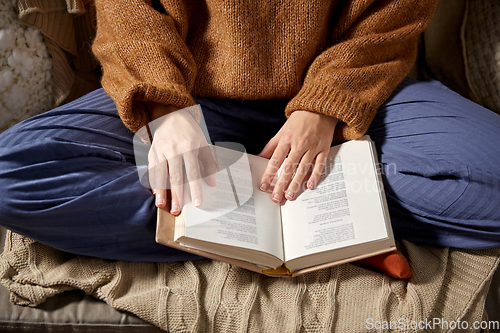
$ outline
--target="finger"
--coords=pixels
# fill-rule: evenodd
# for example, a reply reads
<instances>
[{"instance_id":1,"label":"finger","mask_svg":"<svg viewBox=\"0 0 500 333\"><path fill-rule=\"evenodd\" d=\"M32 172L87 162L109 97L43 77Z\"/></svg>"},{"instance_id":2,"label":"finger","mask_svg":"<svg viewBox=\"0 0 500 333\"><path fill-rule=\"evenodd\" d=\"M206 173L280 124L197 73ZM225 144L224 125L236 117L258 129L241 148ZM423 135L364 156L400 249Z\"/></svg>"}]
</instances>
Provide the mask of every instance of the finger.
<instances>
[{"instance_id":1,"label":"finger","mask_svg":"<svg viewBox=\"0 0 500 333\"><path fill-rule=\"evenodd\" d=\"M182 193L180 194L176 193L176 192L173 188L170 190L171 196L171 206L170 213L175 216L179 215L180 214L182 209L181 210L182 205L178 203L182 201Z\"/></svg>"},{"instance_id":2,"label":"finger","mask_svg":"<svg viewBox=\"0 0 500 333\"><path fill-rule=\"evenodd\" d=\"M150 188L154 191L155 191L158 186L157 187L156 180L156 166L158 163L158 159L156 156L155 151L154 153L153 148L152 146L148 154L148 175Z\"/></svg>"},{"instance_id":3,"label":"finger","mask_svg":"<svg viewBox=\"0 0 500 333\"><path fill-rule=\"evenodd\" d=\"M183 202L183 167L182 169L183 161L182 156L179 155L169 159L168 169L171 188L171 197L172 195L171 204L171 214L176 215L180 213L182 208Z\"/></svg>"},{"instance_id":4,"label":"finger","mask_svg":"<svg viewBox=\"0 0 500 333\"><path fill-rule=\"evenodd\" d=\"M313 170L311 175L308 180L307 185L308 189L309 189L313 190L317 185L319 181L325 166L328 154L329 153L324 151L319 153L316 157Z\"/></svg>"},{"instance_id":5,"label":"finger","mask_svg":"<svg viewBox=\"0 0 500 333\"><path fill-rule=\"evenodd\" d=\"M184 164L185 166L187 179L189 183L189 187L191 192L191 198L193 205L197 207L201 205L202 201L202 195L201 176L197 150L193 150L184 154Z\"/></svg>"},{"instance_id":6,"label":"finger","mask_svg":"<svg viewBox=\"0 0 500 333\"><path fill-rule=\"evenodd\" d=\"M266 158L270 158L278 145L279 141L279 133L273 137L266 145L263 149L257 156L263 157Z\"/></svg>"},{"instance_id":7,"label":"finger","mask_svg":"<svg viewBox=\"0 0 500 333\"><path fill-rule=\"evenodd\" d=\"M260 186L259 186L261 191L265 192L269 189L274 178L281 165L285 159L290 149L289 144L283 144L277 146L268 163L263 175L261 179Z\"/></svg>"},{"instance_id":8,"label":"finger","mask_svg":"<svg viewBox=\"0 0 500 333\"><path fill-rule=\"evenodd\" d=\"M167 202L166 198L167 196L166 194L167 190L165 189L157 189L156 192L155 199L155 203L156 207L161 208L162 208L166 207L166 202Z\"/></svg>"},{"instance_id":9,"label":"finger","mask_svg":"<svg viewBox=\"0 0 500 333\"><path fill-rule=\"evenodd\" d=\"M301 160L299 165L290 183L286 189L285 194L285 198L288 200L295 200L297 197L297 195L302 188L305 178L311 169L313 169L313 160L312 154L306 153Z\"/></svg>"},{"instance_id":10,"label":"finger","mask_svg":"<svg viewBox=\"0 0 500 333\"><path fill-rule=\"evenodd\" d=\"M212 150L211 150L210 146L205 146L199 149L199 158L201 163L203 167L203 176L208 185L212 186L216 186L216 179L215 174L218 168L215 160L212 154Z\"/></svg>"},{"instance_id":11,"label":"finger","mask_svg":"<svg viewBox=\"0 0 500 333\"><path fill-rule=\"evenodd\" d=\"M167 165L166 160L161 161L161 155L157 154L156 150L154 144L150 150L149 157L149 175L150 185L152 189L156 192L156 196L155 200L157 208L163 208L166 204L166 198L167 178Z\"/></svg>"},{"instance_id":12,"label":"finger","mask_svg":"<svg viewBox=\"0 0 500 333\"><path fill-rule=\"evenodd\" d=\"M158 208L158 201L160 198L156 196L158 191L156 188L157 187L156 180L155 172L156 170L156 162L154 161L152 162L150 162L148 166L148 172L149 184L153 195L155 195L155 204ZM161 205L161 200L160 203Z\"/></svg>"},{"instance_id":13,"label":"finger","mask_svg":"<svg viewBox=\"0 0 500 333\"><path fill-rule=\"evenodd\" d=\"M284 196L284 192L294 175L295 171L299 165L300 161L302 157L302 153L298 152L291 152L288 157L283 163L283 165L280 171L279 177L273 190L272 197L273 202L280 202Z\"/></svg>"}]
</instances>

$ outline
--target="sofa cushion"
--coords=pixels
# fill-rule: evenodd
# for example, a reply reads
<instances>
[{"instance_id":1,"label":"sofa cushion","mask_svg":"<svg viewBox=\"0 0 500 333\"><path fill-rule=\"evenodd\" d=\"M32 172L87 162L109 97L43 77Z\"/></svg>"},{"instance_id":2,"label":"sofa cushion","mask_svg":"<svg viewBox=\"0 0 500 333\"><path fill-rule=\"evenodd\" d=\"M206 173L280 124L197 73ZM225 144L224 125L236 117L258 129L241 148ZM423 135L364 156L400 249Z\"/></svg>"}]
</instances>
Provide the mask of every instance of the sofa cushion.
<instances>
[{"instance_id":1,"label":"sofa cushion","mask_svg":"<svg viewBox=\"0 0 500 333\"><path fill-rule=\"evenodd\" d=\"M48 299L44 303L37 307L21 306L12 304L10 299L11 293L6 287L0 284L0 328L0 332L10 333L31 332L35 333L44 332L59 333L72 332L85 333L89 332L112 333L116 332L147 333L161 332L163 331L129 313L115 310L107 304L81 291L74 290L62 293ZM6 229L0 226L0 249L3 249L5 238Z\"/></svg>"},{"instance_id":2,"label":"sofa cushion","mask_svg":"<svg viewBox=\"0 0 500 333\"><path fill-rule=\"evenodd\" d=\"M4 333L13 332L11 333L29 332L38 333L42 332L61 333L72 332L85 333L89 332L110 333L118 332L147 333L161 332L163 331L129 313L117 311L105 303L79 291L71 291L54 296L36 308L24 306L13 305L9 299L10 293L4 286L0 285L0 331Z\"/></svg>"}]
</instances>

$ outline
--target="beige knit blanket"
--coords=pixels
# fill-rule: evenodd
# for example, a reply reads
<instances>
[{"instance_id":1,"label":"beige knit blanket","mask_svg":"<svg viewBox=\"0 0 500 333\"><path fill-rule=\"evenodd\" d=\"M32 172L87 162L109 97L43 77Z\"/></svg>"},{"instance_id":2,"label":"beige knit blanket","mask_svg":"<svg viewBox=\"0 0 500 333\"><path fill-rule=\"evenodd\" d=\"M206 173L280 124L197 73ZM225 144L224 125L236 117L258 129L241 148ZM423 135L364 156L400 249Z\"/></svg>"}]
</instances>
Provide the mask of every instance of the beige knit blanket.
<instances>
[{"instance_id":1,"label":"beige knit blanket","mask_svg":"<svg viewBox=\"0 0 500 333\"><path fill-rule=\"evenodd\" d=\"M72 255L56 250L14 233L8 232L4 251L0 258L0 280L12 293L11 301L20 305L36 306L49 297L67 290L80 289L118 309L129 311L169 332L376 332L375 327L392 324L407 331L452 332L443 326L429 326L428 322L438 319L449 323L458 321L470 323L468 332L473 332L472 325L474 321L484 320L483 313L484 302L492 275L499 262L500 248L476 251L420 246L403 241L400 249L406 252L414 274L409 281L397 280L350 264L346 264L293 278L272 278L215 261L207 260L173 263L137 263L105 260ZM406 330L413 326L425 329Z\"/></svg>"}]
</instances>

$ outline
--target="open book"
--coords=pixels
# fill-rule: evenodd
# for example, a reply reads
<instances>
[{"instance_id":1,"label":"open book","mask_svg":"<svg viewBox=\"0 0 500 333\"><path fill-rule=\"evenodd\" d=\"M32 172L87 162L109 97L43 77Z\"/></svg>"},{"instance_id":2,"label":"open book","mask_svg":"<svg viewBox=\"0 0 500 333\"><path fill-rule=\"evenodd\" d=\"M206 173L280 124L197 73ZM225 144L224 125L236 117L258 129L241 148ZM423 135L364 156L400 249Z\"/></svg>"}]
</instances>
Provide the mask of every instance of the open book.
<instances>
[{"instance_id":1,"label":"open book","mask_svg":"<svg viewBox=\"0 0 500 333\"><path fill-rule=\"evenodd\" d=\"M287 273L299 273L343 263L394 250L395 246L375 148L368 136L358 139L331 148L320 182L314 190L304 188L295 201L284 201L280 204L272 202L269 193L260 192L258 185L269 160L220 147L214 147L219 170L216 174L217 186L212 188L203 182L203 203L199 208L191 205L189 186L185 186L184 206L180 216L175 218L164 210L159 210L158 219L157 242L190 252L225 261L257 271L270 272L274 269L286 267Z\"/></svg>"}]
</instances>

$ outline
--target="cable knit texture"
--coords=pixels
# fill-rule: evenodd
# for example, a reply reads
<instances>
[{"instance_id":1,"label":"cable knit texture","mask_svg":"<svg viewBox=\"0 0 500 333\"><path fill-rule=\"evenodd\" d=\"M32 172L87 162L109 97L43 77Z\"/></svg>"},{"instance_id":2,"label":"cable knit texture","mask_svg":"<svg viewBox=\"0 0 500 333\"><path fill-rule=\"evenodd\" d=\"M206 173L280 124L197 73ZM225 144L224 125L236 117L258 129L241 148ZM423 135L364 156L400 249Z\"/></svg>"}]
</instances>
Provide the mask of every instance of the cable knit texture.
<instances>
[{"instance_id":1,"label":"cable knit texture","mask_svg":"<svg viewBox=\"0 0 500 333\"><path fill-rule=\"evenodd\" d=\"M436 6L437 0L359 0L347 1L273 0L262 2L243 0L161 0L157 3L141 0L97 0L97 35L92 48L103 67L103 87L116 102L120 115L126 126L135 132L149 121L148 113L142 101L154 101L183 108L194 104L192 96L238 99L258 99L287 98L292 99L285 110L287 116L297 110L305 110L334 116L341 120L336 140L354 139L364 134L374 117L377 109L408 73L416 57L418 35L428 24Z\"/></svg>"},{"instance_id":2,"label":"cable knit texture","mask_svg":"<svg viewBox=\"0 0 500 333\"><path fill-rule=\"evenodd\" d=\"M500 247L483 250L467 250L421 246L403 240L401 248L407 255L414 274L409 280L399 280L349 264L345 264L307 274L294 278L272 278L221 262L208 260L159 263L114 261L73 255L59 251L12 232L8 231L4 251L0 256L0 282L10 290L12 302L21 305L36 306L51 296L70 290L77 289L105 301L116 309L130 312L168 332L308 332L315 333L338 332L374 332L389 331L374 328L392 322L398 332L480 332L472 326L475 321L485 320L484 303L491 279L499 263ZM434 318L454 324L427 326ZM469 325L466 331L456 322L464 322Z\"/></svg>"}]
</instances>

